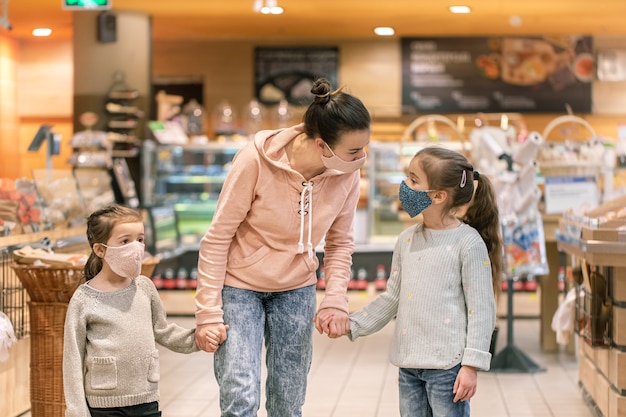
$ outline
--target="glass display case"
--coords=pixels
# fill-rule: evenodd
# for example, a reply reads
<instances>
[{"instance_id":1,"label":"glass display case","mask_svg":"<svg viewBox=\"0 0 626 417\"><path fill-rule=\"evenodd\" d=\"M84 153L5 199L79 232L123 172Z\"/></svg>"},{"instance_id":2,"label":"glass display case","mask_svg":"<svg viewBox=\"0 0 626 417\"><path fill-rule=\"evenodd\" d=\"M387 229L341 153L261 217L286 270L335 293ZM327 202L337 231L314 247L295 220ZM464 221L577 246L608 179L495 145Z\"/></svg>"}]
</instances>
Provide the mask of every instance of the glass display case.
<instances>
[{"instance_id":1,"label":"glass display case","mask_svg":"<svg viewBox=\"0 0 626 417\"><path fill-rule=\"evenodd\" d=\"M150 141L145 141L142 156L143 160L142 199L145 207L173 207L181 243L186 244L193 244L198 242L210 225L219 194L235 153L247 142L210 142L206 144L163 145Z\"/></svg>"}]
</instances>

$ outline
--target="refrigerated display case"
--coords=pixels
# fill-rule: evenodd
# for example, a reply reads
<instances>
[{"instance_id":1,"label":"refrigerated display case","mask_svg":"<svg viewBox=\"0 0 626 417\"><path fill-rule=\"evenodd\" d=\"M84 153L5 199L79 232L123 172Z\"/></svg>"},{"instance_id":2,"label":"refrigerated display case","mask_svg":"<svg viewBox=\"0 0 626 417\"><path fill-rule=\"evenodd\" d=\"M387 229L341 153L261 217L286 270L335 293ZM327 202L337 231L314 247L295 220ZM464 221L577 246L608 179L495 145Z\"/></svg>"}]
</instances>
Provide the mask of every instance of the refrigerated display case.
<instances>
[{"instance_id":1,"label":"refrigerated display case","mask_svg":"<svg viewBox=\"0 0 626 417\"><path fill-rule=\"evenodd\" d=\"M234 156L245 142L211 142L204 144L163 145L150 141L144 141L143 159L142 200L145 207L173 207L176 217L176 223L182 244L196 244L209 227L217 204L218 197Z\"/></svg>"}]
</instances>

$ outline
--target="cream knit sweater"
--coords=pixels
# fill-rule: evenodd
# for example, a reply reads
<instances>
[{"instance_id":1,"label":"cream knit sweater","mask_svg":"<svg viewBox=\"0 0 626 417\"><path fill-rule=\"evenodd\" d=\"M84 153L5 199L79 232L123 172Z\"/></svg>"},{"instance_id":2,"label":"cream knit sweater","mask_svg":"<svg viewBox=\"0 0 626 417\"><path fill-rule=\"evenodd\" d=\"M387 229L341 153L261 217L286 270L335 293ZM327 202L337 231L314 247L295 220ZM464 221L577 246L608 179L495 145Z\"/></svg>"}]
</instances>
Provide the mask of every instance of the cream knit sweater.
<instances>
[{"instance_id":1,"label":"cream knit sweater","mask_svg":"<svg viewBox=\"0 0 626 417\"><path fill-rule=\"evenodd\" d=\"M422 224L411 227L401 233L395 246L387 291L363 309L350 315L351 331L349 336L352 340L376 332L397 316L396 324L390 359L393 364L402 368L435 369L449 369L460 363L484 370L489 370L491 357L489 347L495 324L495 304L491 280L491 266L486 247L478 232L470 226L464 223L455 229L443 230L424 229Z\"/></svg>"},{"instance_id":2,"label":"cream knit sweater","mask_svg":"<svg viewBox=\"0 0 626 417\"><path fill-rule=\"evenodd\" d=\"M187 353L198 351L195 341L195 329L186 329L167 321L166 313L154 284L147 277L139 276L128 286L117 291L101 292L84 283L77 289L69 303L64 330L63 372L66 417L90 417L87 404L94 408L120 407L158 401L159 361L156 343L176 352Z\"/></svg>"}]
</instances>

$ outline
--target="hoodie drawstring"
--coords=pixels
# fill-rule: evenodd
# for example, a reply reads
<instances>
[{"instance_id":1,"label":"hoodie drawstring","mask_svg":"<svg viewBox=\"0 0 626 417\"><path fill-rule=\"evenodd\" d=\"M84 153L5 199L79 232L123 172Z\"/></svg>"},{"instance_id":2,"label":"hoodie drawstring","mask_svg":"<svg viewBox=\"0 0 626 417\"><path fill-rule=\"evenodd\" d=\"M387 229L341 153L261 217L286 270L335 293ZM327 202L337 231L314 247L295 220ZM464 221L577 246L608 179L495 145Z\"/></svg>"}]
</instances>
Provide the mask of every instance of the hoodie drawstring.
<instances>
[{"instance_id":1,"label":"hoodie drawstring","mask_svg":"<svg viewBox=\"0 0 626 417\"><path fill-rule=\"evenodd\" d=\"M298 245L298 253L304 253L304 245L303 241L304 235L304 231L305 215L308 215L308 230L307 249L309 258L313 258L312 235L312 215L313 203L312 198L313 192L313 181L308 182L304 181L302 184L303 188L300 194L301 197L300 202L300 235ZM305 203L308 196L308 211L305 211Z\"/></svg>"}]
</instances>

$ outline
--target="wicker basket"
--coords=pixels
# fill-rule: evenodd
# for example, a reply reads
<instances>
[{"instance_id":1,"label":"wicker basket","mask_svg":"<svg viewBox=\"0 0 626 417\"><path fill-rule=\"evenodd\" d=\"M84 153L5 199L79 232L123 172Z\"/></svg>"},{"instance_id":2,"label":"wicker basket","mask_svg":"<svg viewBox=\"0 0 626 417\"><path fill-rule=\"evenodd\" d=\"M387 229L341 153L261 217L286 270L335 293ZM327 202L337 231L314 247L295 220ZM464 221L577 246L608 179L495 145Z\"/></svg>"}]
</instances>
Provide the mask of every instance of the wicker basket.
<instances>
[{"instance_id":1,"label":"wicker basket","mask_svg":"<svg viewBox=\"0 0 626 417\"><path fill-rule=\"evenodd\" d=\"M57 303L35 302L31 301L29 305L31 336L30 383L31 415L38 417L63 417L65 412L65 403L63 387L62 362L63 358L63 338L65 317L67 310L67 303Z\"/></svg>"},{"instance_id":2,"label":"wicker basket","mask_svg":"<svg viewBox=\"0 0 626 417\"><path fill-rule=\"evenodd\" d=\"M29 295L31 300L37 302L67 303L70 299L76 289L83 280L82 266L36 266L25 264L18 264L12 263L11 267L14 271Z\"/></svg>"}]
</instances>

